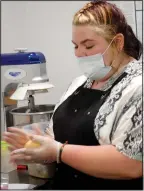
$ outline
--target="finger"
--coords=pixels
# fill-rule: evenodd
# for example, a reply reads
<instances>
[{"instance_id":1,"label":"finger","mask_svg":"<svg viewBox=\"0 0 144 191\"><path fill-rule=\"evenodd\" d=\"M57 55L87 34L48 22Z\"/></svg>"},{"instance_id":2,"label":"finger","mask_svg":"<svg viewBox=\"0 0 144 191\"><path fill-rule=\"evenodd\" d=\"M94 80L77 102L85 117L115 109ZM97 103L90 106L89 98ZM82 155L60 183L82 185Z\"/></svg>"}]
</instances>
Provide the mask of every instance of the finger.
<instances>
[{"instance_id":1,"label":"finger","mask_svg":"<svg viewBox=\"0 0 144 191\"><path fill-rule=\"evenodd\" d=\"M6 132L4 136L15 140L19 140L20 143L25 144L27 138L28 140L28 137L24 136L22 136L16 133Z\"/></svg>"},{"instance_id":2,"label":"finger","mask_svg":"<svg viewBox=\"0 0 144 191\"><path fill-rule=\"evenodd\" d=\"M24 154L25 154L26 148L19 148L21 149L17 149L11 152L11 156L15 155Z\"/></svg>"},{"instance_id":3,"label":"finger","mask_svg":"<svg viewBox=\"0 0 144 191\"><path fill-rule=\"evenodd\" d=\"M24 130L19 128L13 127L9 127L8 130L8 132L15 133L16 133L23 137L24 136L28 135L27 134ZM22 128L22 127L21 126L21 128Z\"/></svg>"},{"instance_id":4,"label":"finger","mask_svg":"<svg viewBox=\"0 0 144 191\"><path fill-rule=\"evenodd\" d=\"M15 162L18 161L16 162L24 160L25 156L24 154L14 154L16 155L12 155L10 159L11 161Z\"/></svg>"},{"instance_id":5,"label":"finger","mask_svg":"<svg viewBox=\"0 0 144 191\"><path fill-rule=\"evenodd\" d=\"M22 163L26 164L31 163L37 163L35 162L40 163L42 162L37 160L35 161L32 156L24 156L24 158L22 159L12 159L11 163L12 161L13 164L17 163L15 164L22 164Z\"/></svg>"},{"instance_id":6,"label":"finger","mask_svg":"<svg viewBox=\"0 0 144 191\"><path fill-rule=\"evenodd\" d=\"M8 137L4 137L4 139L8 144L12 145L17 148L21 148L22 146L22 144L17 143L16 140L12 139Z\"/></svg>"},{"instance_id":7,"label":"finger","mask_svg":"<svg viewBox=\"0 0 144 191\"><path fill-rule=\"evenodd\" d=\"M8 144L15 145L15 146L18 145L21 147L23 145L24 145L27 140L20 138L13 136L15 137L8 136L4 136L3 138Z\"/></svg>"},{"instance_id":8,"label":"finger","mask_svg":"<svg viewBox=\"0 0 144 191\"><path fill-rule=\"evenodd\" d=\"M33 149L27 149L24 151L25 155L26 155L29 156L27 155L33 156L37 154L35 153L37 153L39 149L35 148Z\"/></svg>"},{"instance_id":9,"label":"finger","mask_svg":"<svg viewBox=\"0 0 144 191\"><path fill-rule=\"evenodd\" d=\"M38 149L32 149L20 148L22 149L17 149L12 151L11 154L11 156L22 154L22 155L29 156L36 158L35 156L38 151Z\"/></svg>"},{"instance_id":10,"label":"finger","mask_svg":"<svg viewBox=\"0 0 144 191\"><path fill-rule=\"evenodd\" d=\"M8 146L8 150L12 152L13 151L17 149L16 147L12 146Z\"/></svg>"},{"instance_id":11,"label":"finger","mask_svg":"<svg viewBox=\"0 0 144 191\"><path fill-rule=\"evenodd\" d=\"M43 161L41 158L39 154L39 151L35 151L36 150L38 149L34 149L34 151L33 150L29 149L23 150L25 149L19 149L17 150L12 152L11 155L11 162L15 163L19 164L18 163L22 162L35 163L33 162L42 163Z\"/></svg>"},{"instance_id":12,"label":"finger","mask_svg":"<svg viewBox=\"0 0 144 191\"><path fill-rule=\"evenodd\" d=\"M14 151L11 153L11 156L10 161L14 163L19 163L20 161L24 162L28 162L32 163L36 160L33 160L38 158L34 156L36 155L33 156L33 153L35 153L31 150L30 149L28 153L27 150L23 149L19 149Z\"/></svg>"},{"instance_id":13,"label":"finger","mask_svg":"<svg viewBox=\"0 0 144 191\"><path fill-rule=\"evenodd\" d=\"M27 162L33 163L34 162L32 156L24 156L24 160Z\"/></svg>"}]
</instances>

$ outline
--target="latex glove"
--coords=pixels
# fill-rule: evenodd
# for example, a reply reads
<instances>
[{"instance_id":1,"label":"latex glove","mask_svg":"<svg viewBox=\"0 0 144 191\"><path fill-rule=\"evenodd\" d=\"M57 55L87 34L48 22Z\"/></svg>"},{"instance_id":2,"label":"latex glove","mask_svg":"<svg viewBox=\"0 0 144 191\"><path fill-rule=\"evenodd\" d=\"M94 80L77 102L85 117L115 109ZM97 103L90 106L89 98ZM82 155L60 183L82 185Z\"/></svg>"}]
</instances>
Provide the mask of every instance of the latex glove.
<instances>
[{"instance_id":1,"label":"latex glove","mask_svg":"<svg viewBox=\"0 0 144 191\"><path fill-rule=\"evenodd\" d=\"M24 148L16 150L11 153L11 162L18 164L23 161L25 163L32 163L30 162L39 163L49 163L54 162L57 160L57 156L59 152L60 146L61 148L62 143L60 143L54 140L51 136L46 136L34 135L30 137L32 141L34 141L40 144L40 147L36 148L31 148L33 149L28 148Z\"/></svg>"},{"instance_id":2,"label":"latex glove","mask_svg":"<svg viewBox=\"0 0 144 191\"><path fill-rule=\"evenodd\" d=\"M34 133L29 133L22 129L16 127L12 127L8 128L8 132L4 132L3 136L3 140L7 142L10 146L9 145L9 150L11 151L21 148L23 148L26 143L26 142L30 140L30 136L33 134L39 135L43 135L43 131L42 133L40 129L40 124L34 123L32 124L31 124L33 132ZM49 136L53 137L52 132L49 131L51 130L47 130L46 132Z\"/></svg>"}]
</instances>

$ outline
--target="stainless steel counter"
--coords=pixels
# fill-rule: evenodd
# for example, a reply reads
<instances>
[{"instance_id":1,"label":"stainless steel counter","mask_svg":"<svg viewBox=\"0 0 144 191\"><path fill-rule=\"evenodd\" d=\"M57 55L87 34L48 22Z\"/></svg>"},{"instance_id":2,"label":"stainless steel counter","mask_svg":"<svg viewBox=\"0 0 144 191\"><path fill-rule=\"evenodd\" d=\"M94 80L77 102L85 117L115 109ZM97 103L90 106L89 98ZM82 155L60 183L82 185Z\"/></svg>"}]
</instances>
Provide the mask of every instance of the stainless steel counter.
<instances>
[{"instance_id":1,"label":"stainless steel counter","mask_svg":"<svg viewBox=\"0 0 144 191\"><path fill-rule=\"evenodd\" d=\"M42 179L34 177L33 177L29 175L27 170L14 170L15 171L11 171L9 174L9 183L12 184L29 184L36 185L37 188L37 186L41 186L43 185L47 182L49 181L46 179Z\"/></svg>"}]
</instances>

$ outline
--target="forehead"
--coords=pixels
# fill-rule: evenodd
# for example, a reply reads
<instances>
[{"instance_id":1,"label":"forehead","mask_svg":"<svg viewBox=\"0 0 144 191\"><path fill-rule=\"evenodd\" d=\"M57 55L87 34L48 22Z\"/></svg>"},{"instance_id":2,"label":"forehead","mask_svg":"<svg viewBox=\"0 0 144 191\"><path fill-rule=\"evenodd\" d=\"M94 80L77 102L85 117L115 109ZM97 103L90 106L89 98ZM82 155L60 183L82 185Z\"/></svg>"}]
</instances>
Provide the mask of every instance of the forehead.
<instances>
[{"instance_id":1,"label":"forehead","mask_svg":"<svg viewBox=\"0 0 144 191\"><path fill-rule=\"evenodd\" d=\"M89 26L73 26L72 29L72 41L76 43L79 43L87 39L93 40L96 41L101 41L105 39L97 33L96 32L93 27Z\"/></svg>"}]
</instances>

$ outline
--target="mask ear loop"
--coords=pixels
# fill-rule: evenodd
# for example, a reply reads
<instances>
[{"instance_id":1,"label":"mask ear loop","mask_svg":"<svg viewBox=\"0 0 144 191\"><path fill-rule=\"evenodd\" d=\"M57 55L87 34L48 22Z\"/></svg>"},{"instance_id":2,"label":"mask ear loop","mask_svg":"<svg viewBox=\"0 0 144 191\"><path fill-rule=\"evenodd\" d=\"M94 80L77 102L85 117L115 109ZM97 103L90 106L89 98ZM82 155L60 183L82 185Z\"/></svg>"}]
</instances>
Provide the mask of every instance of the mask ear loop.
<instances>
[{"instance_id":1,"label":"mask ear loop","mask_svg":"<svg viewBox=\"0 0 144 191\"><path fill-rule=\"evenodd\" d=\"M116 36L115 36L110 43L106 49L102 54L102 57L108 49L110 47ZM111 63L110 68L112 65ZM106 66L105 63L104 65ZM113 62L112 61L112 63L113 63Z\"/></svg>"},{"instance_id":2,"label":"mask ear loop","mask_svg":"<svg viewBox=\"0 0 144 191\"><path fill-rule=\"evenodd\" d=\"M110 66L114 68L114 65L113 65L116 60L117 59L114 59L111 64ZM118 50L118 51L117 58L118 56L121 52L121 50Z\"/></svg>"},{"instance_id":3,"label":"mask ear loop","mask_svg":"<svg viewBox=\"0 0 144 191\"><path fill-rule=\"evenodd\" d=\"M113 66L113 63L117 60L115 59L114 59L111 64L110 66ZM117 58L118 56L121 52L121 50L118 50L118 51Z\"/></svg>"},{"instance_id":4,"label":"mask ear loop","mask_svg":"<svg viewBox=\"0 0 144 191\"><path fill-rule=\"evenodd\" d=\"M105 53L111 45L114 40L116 37L117 36L115 36L110 43L106 49L102 54L103 56Z\"/></svg>"}]
</instances>

